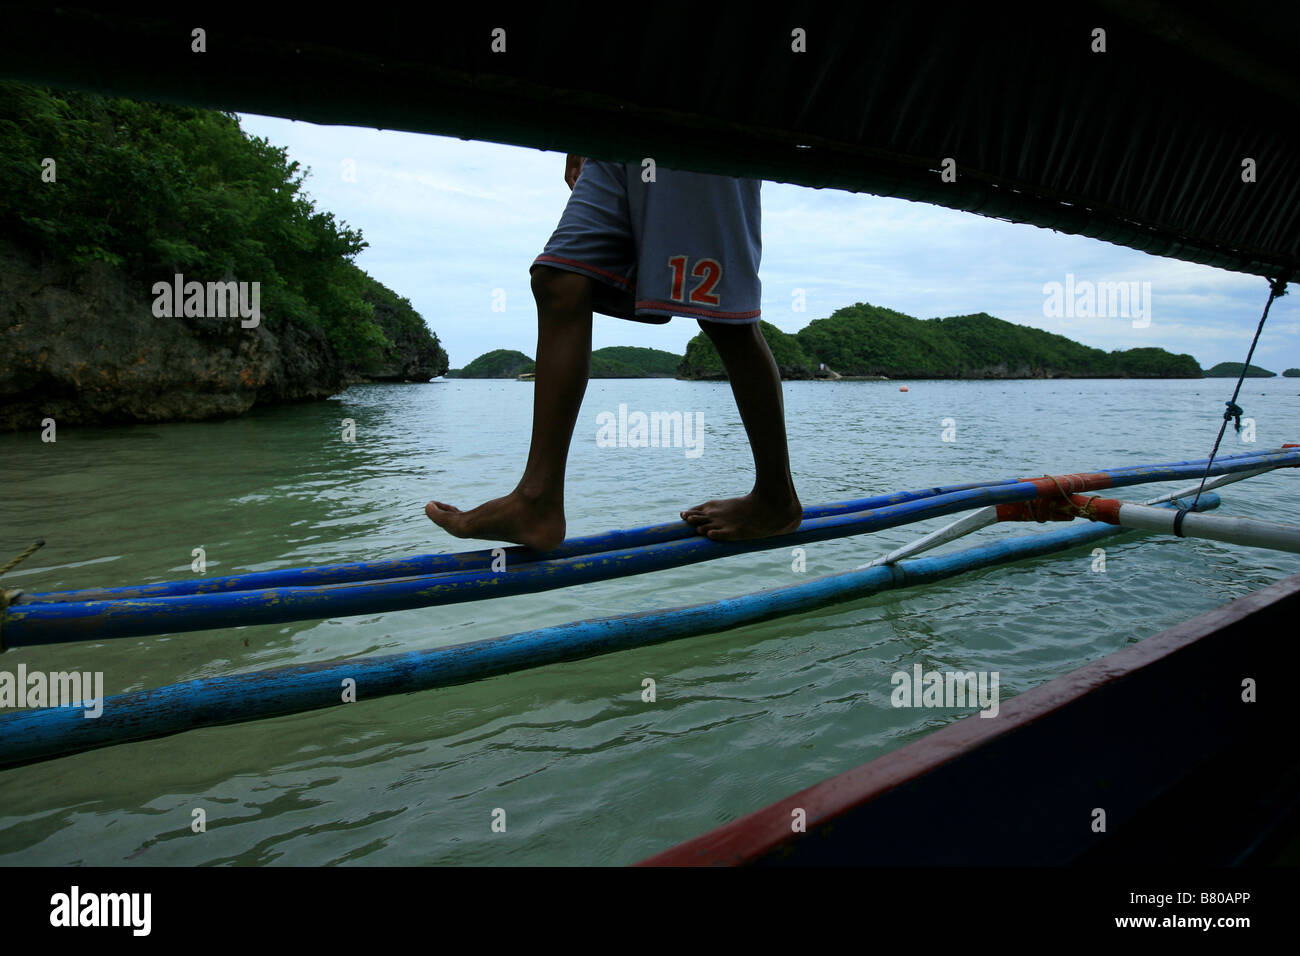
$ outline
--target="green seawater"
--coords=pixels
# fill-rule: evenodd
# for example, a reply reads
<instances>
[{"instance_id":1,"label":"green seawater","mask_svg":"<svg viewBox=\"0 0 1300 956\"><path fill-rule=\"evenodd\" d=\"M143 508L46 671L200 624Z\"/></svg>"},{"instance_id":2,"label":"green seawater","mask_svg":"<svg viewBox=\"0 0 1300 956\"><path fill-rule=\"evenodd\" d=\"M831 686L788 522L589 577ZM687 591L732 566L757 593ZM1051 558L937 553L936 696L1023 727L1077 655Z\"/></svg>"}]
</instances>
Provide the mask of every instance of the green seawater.
<instances>
[{"instance_id":1,"label":"green seawater","mask_svg":"<svg viewBox=\"0 0 1300 956\"><path fill-rule=\"evenodd\" d=\"M891 675L919 664L926 670L997 671L1001 701L1300 569L1300 557L1206 542L1129 535L1105 542L1106 572L1095 572L1091 547L753 626L434 691L370 700L290 717L205 729L0 771L0 863L11 865L629 864L976 712L972 709L893 708ZM461 381L355 387L326 402L264 410L216 423L61 429L50 444L37 431L1 435L0 560L42 536L48 545L3 580L28 592L192 578L192 549L203 547L209 575L467 549L426 521L421 508L432 497L467 507L511 489L527 451L533 384ZM947 483L1205 457L1232 381L907 382L786 383L785 391L795 480L805 505ZM940 520L808 546L802 575L789 548L565 590L485 602L330 620L9 650L0 656L0 670L102 671L109 695L195 678L464 642L573 620L701 602L849 569L950 520ZM674 519L683 506L748 490L753 466L727 385L632 379L590 383L572 448L567 503L571 536ZM702 454L678 448L598 447L596 417L627 409L703 414ZM1247 381L1240 402L1257 425L1254 446L1227 431L1224 454L1300 439L1300 387L1281 379ZM1297 474L1288 470L1224 488L1222 513L1297 523ZM990 529L944 550L1045 529L1021 524ZM1135 501L1188 483L1123 490ZM654 678L656 701L643 702L643 679ZM356 441L341 440L346 418L356 421ZM206 832L193 832L194 810L205 811ZM495 810L504 810L505 833L492 830Z\"/></svg>"}]
</instances>

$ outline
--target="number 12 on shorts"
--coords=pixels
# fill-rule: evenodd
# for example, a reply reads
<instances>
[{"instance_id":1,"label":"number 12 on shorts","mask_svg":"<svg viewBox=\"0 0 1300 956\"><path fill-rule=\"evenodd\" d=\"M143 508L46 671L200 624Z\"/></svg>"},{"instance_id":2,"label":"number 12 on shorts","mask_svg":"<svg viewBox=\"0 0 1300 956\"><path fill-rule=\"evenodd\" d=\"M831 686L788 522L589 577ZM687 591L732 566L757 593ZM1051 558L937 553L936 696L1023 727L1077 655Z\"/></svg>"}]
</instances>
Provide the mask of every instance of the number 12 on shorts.
<instances>
[{"instance_id":1,"label":"number 12 on shorts","mask_svg":"<svg viewBox=\"0 0 1300 956\"><path fill-rule=\"evenodd\" d=\"M704 258L697 261L690 274L703 280L690 292L688 300L683 298L685 280L687 274L688 256L674 256L669 259L669 266L673 273L671 297L674 301L688 301L717 306L720 302L719 297L710 292L722 277L722 268L718 262L709 258Z\"/></svg>"}]
</instances>

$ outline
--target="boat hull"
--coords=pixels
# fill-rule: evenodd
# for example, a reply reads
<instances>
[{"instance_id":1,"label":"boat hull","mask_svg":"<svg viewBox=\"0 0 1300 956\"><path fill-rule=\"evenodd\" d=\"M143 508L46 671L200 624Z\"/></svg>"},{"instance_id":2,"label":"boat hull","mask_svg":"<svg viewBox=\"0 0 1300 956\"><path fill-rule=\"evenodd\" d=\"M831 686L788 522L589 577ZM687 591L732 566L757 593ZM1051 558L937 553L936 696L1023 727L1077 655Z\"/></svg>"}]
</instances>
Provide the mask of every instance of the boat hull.
<instances>
[{"instance_id":1,"label":"boat hull","mask_svg":"<svg viewBox=\"0 0 1300 956\"><path fill-rule=\"evenodd\" d=\"M1036 865L1191 862L1213 865L1259 862L1285 852L1293 835L1300 781L1296 748L1289 745L1290 690L1300 657L1295 625L1300 606L1300 575L1295 575L1123 649L1003 703L996 718L972 715L888 754L645 860L642 865ZM806 832L792 832L799 810L805 814Z\"/></svg>"}]
</instances>

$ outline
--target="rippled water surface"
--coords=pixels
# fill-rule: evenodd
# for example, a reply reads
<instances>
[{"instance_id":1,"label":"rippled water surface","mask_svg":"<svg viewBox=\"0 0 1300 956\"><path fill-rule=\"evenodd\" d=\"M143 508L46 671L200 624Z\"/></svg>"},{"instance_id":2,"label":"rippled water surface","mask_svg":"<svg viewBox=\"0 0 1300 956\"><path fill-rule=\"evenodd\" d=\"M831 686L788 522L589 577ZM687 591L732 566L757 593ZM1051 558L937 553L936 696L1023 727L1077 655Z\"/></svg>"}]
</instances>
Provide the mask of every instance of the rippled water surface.
<instances>
[{"instance_id":1,"label":"rippled water surface","mask_svg":"<svg viewBox=\"0 0 1300 956\"><path fill-rule=\"evenodd\" d=\"M919 663L925 668L998 671L1002 700L1300 569L1300 557L1203 542L1128 536L1107 542L1107 573L1093 573L1089 548L744 628L463 685L124 745L0 772L0 862L7 864L627 864L886 752L973 711L892 708L890 675ZM532 384L464 381L354 388L327 402L265 410L217 423L63 429L51 445L34 433L0 436L5 492L0 501L0 561L42 536L48 545L4 580L8 586L38 591L189 578L192 549L205 548L208 575L465 549L422 516L430 496L467 506L512 488L527 450ZM794 477L805 505L946 483L1205 457L1233 383L1197 381L915 382L904 395L895 383L786 383ZM701 602L800 581L788 548L566 590L478 603L331 620L8 650L0 669L102 670L108 694L208 676L463 642L583 618ZM591 382L569 460L569 535L673 520L683 506L748 490L752 464L727 385L656 380ZM676 448L597 447L597 415L628 410L703 413L703 454ZM1247 381L1240 403L1257 422L1257 444L1243 447L1229 429L1225 452L1274 447L1300 437L1300 381ZM941 520L808 546L806 577L846 570L945 522ZM1286 471L1224 488L1224 513L1296 522L1296 476ZM981 531L978 540L1042 530L1019 524ZM1187 483L1123 491L1136 501ZM191 832L194 809L206 810L207 832ZM344 418L356 421L356 442L339 439ZM656 681L657 701L642 702L642 680ZM496 809L505 810L506 832L491 829ZM955 441L942 441L944 419L954 419Z\"/></svg>"}]
</instances>

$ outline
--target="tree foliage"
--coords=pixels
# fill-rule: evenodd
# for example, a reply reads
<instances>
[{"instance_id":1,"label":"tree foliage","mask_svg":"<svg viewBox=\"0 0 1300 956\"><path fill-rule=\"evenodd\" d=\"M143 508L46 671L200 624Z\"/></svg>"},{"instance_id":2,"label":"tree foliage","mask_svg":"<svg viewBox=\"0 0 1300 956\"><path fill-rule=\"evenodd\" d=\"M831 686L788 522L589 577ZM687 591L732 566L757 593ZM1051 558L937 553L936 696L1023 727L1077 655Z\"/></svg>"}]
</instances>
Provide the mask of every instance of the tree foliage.
<instances>
[{"instance_id":1,"label":"tree foliage","mask_svg":"<svg viewBox=\"0 0 1300 956\"><path fill-rule=\"evenodd\" d=\"M589 377L593 379L612 378L633 378L672 377L682 357L662 350L625 346L613 346L592 351ZM519 374L535 371L535 363L520 351L499 349L481 355L463 368L446 373L450 378L516 378Z\"/></svg>"},{"instance_id":2,"label":"tree foliage","mask_svg":"<svg viewBox=\"0 0 1300 956\"><path fill-rule=\"evenodd\" d=\"M663 350L642 347L622 346L611 346L593 351L591 378L654 377L673 377L683 356Z\"/></svg>"},{"instance_id":3,"label":"tree foliage","mask_svg":"<svg viewBox=\"0 0 1300 956\"><path fill-rule=\"evenodd\" d=\"M983 313L971 315L920 320L886 308L860 303L837 310L830 317L814 320L793 337L761 322L763 333L785 378L803 378L815 376L821 363L842 376L886 376L892 378L1143 377L1201 377L1200 367L1191 355L1175 355L1157 347L1108 352L1089 347L1055 334L1011 323ZM719 357L704 334L692 338L679 374L688 378L724 377Z\"/></svg>"},{"instance_id":4,"label":"tree foliage","mask_svg":"<svg viewBox=\"0 0 1300 956\"><path fill-rule=\"evenodd\" d=\"M761 332L781 372L784 377L808 377L817 364L797 338L760 319L759 325ZM678 368L678 376L686 378L726 378L726 373L717 350L702 331L689 341L684 358Z\"/></svg>"},{"instance_id":5,"label":"tree foliage","mask_svg":"<svg viewBox=\"0 0 1300 956\"><path fill-rule=\"evenodd\" d=\"M381 358L392 342L375 321L373 299L394 296L354 265L354 258L366 245L361 234L320 210L302 188L307 172L264 138L246 136L234 114L6 82L0 91L0 228L49 259L77 263L104 262L149 285L181 272L187 280L260 282L262 321L273 330L287 322L321 329L343 363L361 365ZM436 346L436 339L404 299L405 323L418 322L424 337ZM54 160L55 181L43 181L44 159Z\"/></svg>"},{"instance_id":6,"label":"tree foliage","mask_svg":"<svg viewBox=\"0 0 1300 956\"><path fill-rule=\"evenodd\" d=\"M521 374L535 371L535 362L525 354L516 350L497 349L481 355L469 363L462 369L452 370L447 373L448 378L475 378L480 379L503 378L514 378Z\"/></svg>"},{"instance_id":7,"label":"tree foliage","mask_svg":"<svg viewBox=\"0 0 1300 956\"><path fill-rule=\"evenodd\" d=\"M1241 375L1244 363L1231 361L1218 363L1204 373L1205 377L1230 377L1235 378ZM1247 369L1245 377L1250 378L1257 378L1276 377L1276 373L1252 364Z\"/></svg>"}]
</instances>

